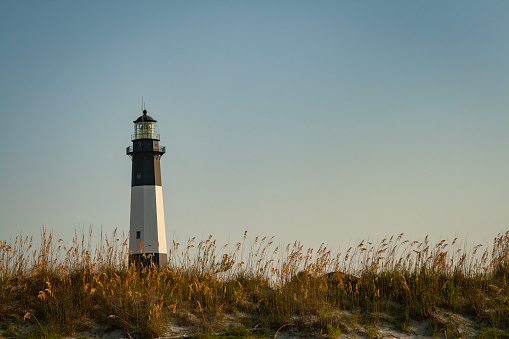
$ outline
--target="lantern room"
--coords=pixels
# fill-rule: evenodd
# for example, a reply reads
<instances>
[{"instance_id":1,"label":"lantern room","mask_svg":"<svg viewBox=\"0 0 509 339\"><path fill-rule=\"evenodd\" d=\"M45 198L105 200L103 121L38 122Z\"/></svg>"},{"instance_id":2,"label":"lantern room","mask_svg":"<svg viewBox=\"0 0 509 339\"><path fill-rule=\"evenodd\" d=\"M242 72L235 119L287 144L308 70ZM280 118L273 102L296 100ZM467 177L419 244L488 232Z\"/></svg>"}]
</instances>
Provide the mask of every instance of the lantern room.
<instances>
[{"instance_id":1,"label":"lantern room","mask_svg":"<svg viewBox=\"0 0 509 339\"><path fill-rule=\"evenodd\" d=\"M148 139L159 140L159 136L157 133L157 127L156 125L157 121L151 117L147 115L147 110L143 110L143 115L138 118L138 119L134 121L134 133L132 136L132 140L144 139Z\"/></svg>"}]
</instances>

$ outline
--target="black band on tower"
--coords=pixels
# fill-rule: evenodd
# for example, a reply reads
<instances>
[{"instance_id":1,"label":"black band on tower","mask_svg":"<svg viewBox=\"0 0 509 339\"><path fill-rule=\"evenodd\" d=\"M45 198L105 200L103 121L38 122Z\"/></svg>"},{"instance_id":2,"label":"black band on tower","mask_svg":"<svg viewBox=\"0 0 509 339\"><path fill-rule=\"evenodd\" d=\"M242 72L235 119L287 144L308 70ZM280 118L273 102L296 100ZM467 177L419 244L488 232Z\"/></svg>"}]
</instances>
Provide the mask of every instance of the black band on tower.
<instances>
[{"instance_id":1,"label":"black band on tower","mask_svg":"<svg viewBox=\"0 0 509 339\"><path fill-rule=\"evenodd\" d=\"M137 253L139 254L130 254L129 257L129 265L135 264L137 265L141 265L145 267L149 266L153 263L157 266L163 267L162 266L166 265L167 261L167 254L165 253L159 253L141 254Z\"/></svg>"},{"instance_id":2,"label":"black band on tower","mask_svg":"<svg viewBox=\"0 0 509 339\"><path fill-rule=\"evenodd\" d=\"M148 185L162 186L161 180L160 163L160 158L165 152L165 148L160 146L158 140L148 139L133 140L133 146L127 149L127 154L132 157L132 187Z\"/></svg>"}]
</instances>

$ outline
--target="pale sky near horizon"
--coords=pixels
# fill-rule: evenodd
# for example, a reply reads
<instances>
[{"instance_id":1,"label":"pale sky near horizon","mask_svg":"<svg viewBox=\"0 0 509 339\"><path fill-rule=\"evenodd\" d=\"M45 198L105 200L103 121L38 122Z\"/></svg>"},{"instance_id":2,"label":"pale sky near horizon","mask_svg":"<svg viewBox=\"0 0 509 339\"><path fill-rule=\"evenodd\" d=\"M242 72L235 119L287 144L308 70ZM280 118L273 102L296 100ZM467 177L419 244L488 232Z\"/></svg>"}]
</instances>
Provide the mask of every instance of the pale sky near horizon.
<instances>
[{"instance_id":1,"label":"pale sky near horizon","mask_svg":"<svg viewBox=\"0 0 509 339\"><path fill-rule=\"evenodd\" d=\"M117 227L128 232L129 222L131 160L124 154L131 141L133 122L141 113L141 96L150 115L157 120L162 143L167 149L161 161L167 240L213 235L222 243L241 239L244 231L253 236L273 236L282 243L297 240L316 248L322 241L333 247L366 238L377 239L402 233L411 240L461 237L475 243L490 243L497 234L509 228L509 1L7 1L0 1L0 119L0 241L20 235L38 235L42 224L63 239L70 239L76 227L101 227L108 232Z\"/></svg>"}]
</instances>

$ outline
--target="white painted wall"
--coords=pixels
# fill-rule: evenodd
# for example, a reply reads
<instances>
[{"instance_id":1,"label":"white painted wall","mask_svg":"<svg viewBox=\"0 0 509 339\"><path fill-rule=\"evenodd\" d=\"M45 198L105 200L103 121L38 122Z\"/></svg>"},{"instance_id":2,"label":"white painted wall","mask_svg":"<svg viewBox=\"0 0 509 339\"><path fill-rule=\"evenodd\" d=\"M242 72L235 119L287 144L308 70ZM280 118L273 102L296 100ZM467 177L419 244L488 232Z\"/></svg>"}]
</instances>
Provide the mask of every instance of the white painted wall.
<instances>
[{"instance_id":1,"label":"white painted wall","mask_svg":"<svg viewBox=\"0 0 509 339\"><path fill-rule=\"evenodd\" d=\"M129 248L132 253L142 253L144 250L139 248L139 242L142 241L146 253L167 253L164 213L162 189L162 186L135 186L131 188L131 207L130 230L130 237ZM140 231L141 239L136 239L136 231Z\"/></svg>"}]
</instances>

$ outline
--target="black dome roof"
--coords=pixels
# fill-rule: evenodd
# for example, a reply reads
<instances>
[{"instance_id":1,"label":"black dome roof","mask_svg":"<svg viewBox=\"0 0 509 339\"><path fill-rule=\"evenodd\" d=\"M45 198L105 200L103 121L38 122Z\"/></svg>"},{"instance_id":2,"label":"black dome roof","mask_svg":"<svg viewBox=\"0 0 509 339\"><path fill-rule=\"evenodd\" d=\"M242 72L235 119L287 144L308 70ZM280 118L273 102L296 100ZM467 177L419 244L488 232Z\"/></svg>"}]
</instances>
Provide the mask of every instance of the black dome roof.
<instances>
[{"instance_id":1,"label":"black dome roof","mask_svg":"<svg viewBox=\"0 0 509 339\"><path fill-rule=\"evenodd\" d=\"M134 123L141 122L157 122L156 120L151 117L147 115L147 110L143 110L143 115L138 118L137 120L133 121Z\"/></svg>"}]
</instances>

